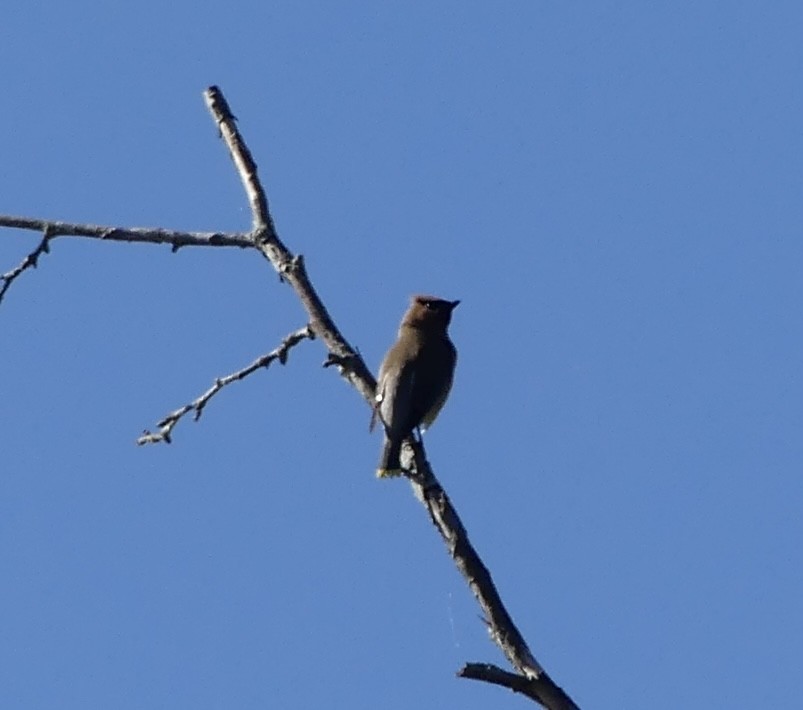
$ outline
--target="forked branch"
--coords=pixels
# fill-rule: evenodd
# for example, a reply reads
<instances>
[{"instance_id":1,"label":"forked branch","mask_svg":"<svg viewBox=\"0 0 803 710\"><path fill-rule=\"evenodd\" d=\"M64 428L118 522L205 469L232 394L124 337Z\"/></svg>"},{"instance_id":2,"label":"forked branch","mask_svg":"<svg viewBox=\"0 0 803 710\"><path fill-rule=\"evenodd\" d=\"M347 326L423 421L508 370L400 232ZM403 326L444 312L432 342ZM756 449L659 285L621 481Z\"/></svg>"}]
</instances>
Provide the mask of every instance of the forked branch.
<instances>
[{"instance_id":1,"label":"forked branch","mask_svg":"<svg viewBox=\"0 0 803 710\"><path fill-rule=\"evenodd\" d=\"M415 494L426 508L433 523L443 539L449 552L483 610L491 637L518 672L522 687L528 688L528 696L550 710L579 710L577 706L563 690L555 684L534 657L506 609L485 566L470 542L462 522L425 458L422 446L411 440L405 448L406 467L413 471L409 477ZM309 280L301 258L293 256L276 233L263 188L257 177L256 166L235 123L234 117L218 87L210 87L205 93L206 101L232 157L251 204L255 233L265 235L257 243L279 274L292 286L307 311L316 334L323 340L329 351L327 365L335 365L369 403L373 403L375 381L362 359L350 346L333 322Z\"/></svg>"},{"instance_id":2,"label":"forked branch","mask_svg":"<svg viewBox=\"0 0 803 710\"><path fill-rule=\"evenodd\" d=\"M283 363L290 349L303 339L319 337L329 353L325 365L335 367L355 388L369 404L373 403L375 380L359 354L348 342L336 326L308 277L302 255L293 255L277 235L265 191L258 177L257 167L236 125L234 116L220 90L213 86L205 91L205 100L241 178L252 211L253 231L248 234L188 233L159 230L123 229L0 216L0 226L37 230L43 233L42 241L16 268L2 276L1 297L16 278L26 270L35 266L53 238L63 235L92 237L101 239L172 244L174 251L183 246L232 246L257 248L267 258L283 280L292 287L307 312L310 324L288 336L279 347L242 369L216 381L204 394L160 421L156 433L145 432L137 443L170 442L171 433L177 422L192 410L197 420L210 399L231 382L240 380L277 359ZM411 472L409 478L415 494L425 507L456 565L481 607L491 638L500 648L516 672L512 673L488 664L468 664L457 675L502 686L523 694L549 710L577 710L578 706L549 676L533 655L503 604L489 572L470 542L465 529L448 496L436 478L419 444L411 440L404 445L403 462Z\"/></svg>"},{"instance_id":3,"label":"forked branch","mask_svg":"<svg viewBox=\"0 0 803 710\"><path fill-rule=\"evenodd\" d=\"M7 215L0 215L0 227L41 232L43 236L37 247L24 258L18 266L0 276L0 302L12 283L28 268L36 268L40 256L48 252L52 240L62 236L92 238L101 240L171 245L173 253L186 246L209 246L254 248L253 235L240 233L204 232L186 232L156 228L125 228L101 225L79 224Z\"/></svg>"}]
</instances>

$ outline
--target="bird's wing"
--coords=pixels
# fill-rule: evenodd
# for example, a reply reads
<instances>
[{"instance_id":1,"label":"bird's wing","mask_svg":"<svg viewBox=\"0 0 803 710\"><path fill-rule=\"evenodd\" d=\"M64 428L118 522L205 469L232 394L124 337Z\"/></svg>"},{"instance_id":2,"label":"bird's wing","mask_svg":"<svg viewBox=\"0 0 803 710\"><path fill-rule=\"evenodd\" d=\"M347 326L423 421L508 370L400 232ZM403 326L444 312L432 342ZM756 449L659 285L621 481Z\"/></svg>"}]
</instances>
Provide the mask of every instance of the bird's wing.
<instances>
[{"instance_id":1,"label":"bird's wing","mask_svg":"<svg viewBox=\"0 0 803 710\"><path fill-rule=\"evenodd\" d=\"M412 399L416 380L413 364L407 364L391 378L390 373L380 373L380 378L377 388L377 397L375 414L383 424L390 438L395 438L407 435L412 428L410 423Z\"/></svg>"},{"instance_id":2,"label":"bird's wing","mask_svg":"<svg viewBox=\"0 0 803 710\"><path fill-rule=\"evenodd\" d=\"M453 373L456 359L456 352L451 344L438 344L439 356L431 359L432 365L416 380L411 400L416 403L415 411L410 413L415 425L419 425L424 429L429 428L445 403L451 389Z\"/></svg>"}]
</instances>

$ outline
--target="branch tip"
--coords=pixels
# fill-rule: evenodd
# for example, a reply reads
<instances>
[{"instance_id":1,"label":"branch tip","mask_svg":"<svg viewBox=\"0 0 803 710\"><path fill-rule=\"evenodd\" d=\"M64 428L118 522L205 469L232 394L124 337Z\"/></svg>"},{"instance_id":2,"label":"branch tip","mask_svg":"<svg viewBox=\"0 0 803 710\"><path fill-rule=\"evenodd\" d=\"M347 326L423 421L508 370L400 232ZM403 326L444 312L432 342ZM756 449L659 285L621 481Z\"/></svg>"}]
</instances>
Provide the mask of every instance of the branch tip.
<instances>
[{"instance_id":1,"label":"branch tip","mask_svg":"<svg viewBox=\"0 0 803 710\"><path fill-rule=\"evenodd\" d=\"M251 208L254 234L265 231L264 241L269 242L278 238L272 220L265 191L257 175L257 166L236 125L236 121L220 88L214 85L207 88L204 93L205 102L217 125L239 175Z\"/></svg>"},{"instance_id":2,"label":"branch tip","mask_svg":"<svg viewBox=\"0 0 803 710\"><path fill-rule=\"evenodd\" d=\"M49 241L56 236L52 232L46 222L41 230L44 236L34 250L29 253L20 263L17 267L1 275L0 276L0 303L11 284L24 272L30 268L37 269L39 257L43 254L50 252L49 247ZM4 226L1 217L0 219L0 226Z\"/></svg>"},{"instance_id":3,"label":"branch tip","mask_svg":"<svg viewBox=\"0 0 803 710\"><path fill-rule=\"evenodd\" d=\"M259 357L249 365L228 375L215 378L211 387L196 399L166 416L156 424L159 429L157 433L147 432L137 440L138 445L163 442L170 443L172 430L180 420L190 411L194 411L193 420L198 422L206 406L213 397L224 388L234 382L241 380L262 368L267 368L275 360L279 360L283 365L287 360L290 349L305 339L314 339L314 335L309 323L303 327L291 333L283 339L279 346L272 351Z\"/></svg>"}]
</instances>

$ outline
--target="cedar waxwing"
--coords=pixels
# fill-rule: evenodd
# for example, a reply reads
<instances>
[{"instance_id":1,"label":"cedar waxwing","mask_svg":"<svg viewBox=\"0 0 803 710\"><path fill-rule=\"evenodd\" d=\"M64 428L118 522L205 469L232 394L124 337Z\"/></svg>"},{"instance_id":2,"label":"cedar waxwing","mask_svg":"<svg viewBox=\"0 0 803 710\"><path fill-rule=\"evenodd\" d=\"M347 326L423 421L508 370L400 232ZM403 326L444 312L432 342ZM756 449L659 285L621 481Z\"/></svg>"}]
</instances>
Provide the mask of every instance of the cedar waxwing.
<instances>
[{"instance_id":1,"label":"cedar waxwing","mask_svg":"<svg viewBox=\"0 0 803 710\"><path fill-rule=\"evenodd\" d=\"M457 354L447 332L453 309L460 303L429 296L416 295L411 300L411 304L402 320L397 340L384 357L379 372L371 430L378 416L385 429L385 439L377 473L377 477L396 476L401 474L400 454L402 442L419 426L426 429L432 424L446 401L452 384Z\"/></svg>"}]
</instances>

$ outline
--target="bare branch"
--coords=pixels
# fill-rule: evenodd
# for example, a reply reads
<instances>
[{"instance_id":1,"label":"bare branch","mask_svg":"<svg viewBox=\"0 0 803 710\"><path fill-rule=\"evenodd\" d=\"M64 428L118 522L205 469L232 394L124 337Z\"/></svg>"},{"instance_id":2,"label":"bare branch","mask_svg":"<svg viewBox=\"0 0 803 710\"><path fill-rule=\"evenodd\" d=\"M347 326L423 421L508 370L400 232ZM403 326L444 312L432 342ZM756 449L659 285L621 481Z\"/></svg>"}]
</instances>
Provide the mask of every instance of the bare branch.
<instances>
[{"instance_id":1,"label":"bare branch","mask_svg":"<svg viewBox=\"0 0 803 710\"><path fill-rule=\"evenodd\" d=\"M204 93L206 103L218 127L243 183L251 208L257 246L274 267L282 279L290 284L301 301L309 317L311 326L316 335L322 339L330 355L329 364L337 364L338 370L360 393L369 404L374 400L375 380L362 359L338 329L308 278L302 255L293 255L278 236L269 209L265 191L257 176L257 167L235 123L235 118L219 88L211 85Z\"/></svg>"},{"instance_id":2,"label":"bare branch","mask_svg":"<svg viewBox=\"0 0 803 710\"><path fill-rule=\"evenodd\" d=\"M468 663L456 673L457 677L478 680L508 688L516 692L524 694L540 702L537 697L532 696L530 686L531 681L524 676L506 671L492 664L472 663Z\"/></svg>"},{"instance_id":3,"label":"bare branch","mask_svg":"<svg viewBox=\"0 0 803 710\"><path fill-rule=\"evenodd\" d=\"M208 246L254 248L254 243L250 234L242 233L210 232L189 232L156 228L124 228L109 226L61 222L6 215L0 215L0 227L39 231L47 234L50 239L61 236L73 236L93 238L109 241L117 241L172 245L174 251L185 246Z\"/></svg>"},{"instance_id":4,"label":"bare branch","mask_svg":"<svg viewBox=\"0 0 803 710\"><path fill-rule=\"evenodd\" d=\"M225 387L233 382L241 380L263 367L267 368L274 360L278 360L282 365L286 363L290 349L305 339L314 339L315 335L308 324L302 328L288 335L276 349L262 356L246 367L224 377L215 379L214 385L196 399L171 413L156 424L160 428L155 432L145 431L137 440L138 445L164 442L169 444L172 440L172 430L181 418L189 412L194 411L194 420L197 421L201 416L209 400Z\"/></svg>"},{"instance_id":5,"label":"bare branch","mask_svg":"<svg viewBox=\"0 0 803 710\"><path fill-rule=\"evenodd\" d=\"M466 581L482 610L491 638L504 654L526 683L529 690L526 694L550 710L579 710L571 698L553 681L535 658L503 604L489 571L480 558L470 541L460 518L446 493L434 475L420 443L411 440L411 447L403 452L405 467L412 471L408 477L416 496L426 508L432 522L440 534L458 570Z\"/></svg>"},{"instance_id":6,"label":"bare branch","mask_svg":"<svg viewBox=\"0 0 803 710\"><path fill-rule=\"evenodd\" d=\"M303 339L320 337L329 353L324 367L334 366L371 405L376 382L359 354L348 342L336 326L308 278L303 257L291 253L277 235L265 192L258 177L256 164L236 126L235 119L221 91L213 86L205 91L206 104L216 122L242 181L251 208L254 231L250 234L200 233L177 232L160 229L126 229L0 216L0 226L41 231L44 235L40 243L17 268L2 276L2 295L21 273L35 265L40 255L47 252L50 240L59 236L79 236L119 241L171 244L174 251L183 246L218 246L257 247L284 280L293 288L309 316L309 325L289 335L275 350L243 369L216 380L212 387L195 400L163 418L154 433L147 431L138 439L138 444L170 442L173 428L191 410L197 421L208 401L227 385L271 364L276 358L283 364L290 349ZM560 687L555 684L534 657L503 604L488 571L471 544L461 520L426 459L422 445L411 437L405 444L403 458L414 493L424 505L455 563L481 607L492 639L501 649L518 674L512 674L490 665L468 664L458 675L507 687L524 694L550 710L577 710L577 706Z\"/></svg>"},{"instance_id":7,"label":"bare branch","mask_svg":"<svg viewBox=\"0 0 803 710\"><path fill-rule=\"evenodd\" d=\"M464 577L484 612L492 638L534 691L529 696L550 710L577 710L577 706L551 679L534 657L504 606L487 569L470 543L464 526L428 463L421 444L410 437L404 448L405 463L414 492L428 510L431 520L441 535L458 569ZM264 189L258 179L256 166L235 123L235 119L219 88L212 86L205 93L206 103L216 122L239 173L251 206L257 244L282 278L291 285L309 314L311 328L324 342L329 352L324 367L336 366L368 403L372 404L376 382L361 357L348 343L333 322L308 278L302 257L293 255L280 239L274 227Z\"/></svg>"},{"instance_id":8,"label":"bare branch","mask_svg":"<svg viewBox=\"0 0 803 710\"><path fill-rule=\"evenodd\" d=\"M210 246L254 248L255 244L251 235L242 233L204 232L186 232L156 228L123 228L99 225L78 224L6 215L0 215L0 227L37 231L42 232L44 236L38 246L14 269L0 276L0 302L13 281L27 269L36 267L39 256L44 253L48 253L50 241L60 236L84 237L104 240L158 244L171 244L173 253L183 246Z\"/></svg>"},{"instance_id":9,"label":"bare branch","mask_svg":"<svg viewBox=\"0 0 803 710\"><path fill-rule=\"evenodd\" d=\"M217 86L211 86L203 93L207 106L217 122L220 133L229 147L230 153L242 181L251 208L254 232L261 235L263 239L278 239L269 209L266 194L257 175L257 166L249 150L236 127L235 119L224 96Z\"/></svg>"},{"instance_id":10,"label":"bare branch","mask_svg":"<svg viewBox=\"0 0 803 710\"><path fill-rule=\"evenodd\" d=\"M45 229L43 238L34 250L28 254L18 266L11 270L0 276L0 303L6 292L16 278L29 268L36 268L37 266L39 257L44 253L49 253L49 243L52 236L47 228Z\"/></svg>"},{"instance_id":11,"label":"bare branch","mask_svg":"<svg viewBox=\"0 0 803 710\"><path fill-rule=\"evenodd\" d=\"M524 695L544 706L550 708L566 708L566 710L574 710L577 706L567 698L568 704L562 704L562 699L553 699L544 695L542 687L536 682L524 676L508 672L492 664L468 663L456 675L462 678L478 680L503 687Z\"/></svg>"}]
</instances>

